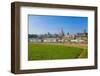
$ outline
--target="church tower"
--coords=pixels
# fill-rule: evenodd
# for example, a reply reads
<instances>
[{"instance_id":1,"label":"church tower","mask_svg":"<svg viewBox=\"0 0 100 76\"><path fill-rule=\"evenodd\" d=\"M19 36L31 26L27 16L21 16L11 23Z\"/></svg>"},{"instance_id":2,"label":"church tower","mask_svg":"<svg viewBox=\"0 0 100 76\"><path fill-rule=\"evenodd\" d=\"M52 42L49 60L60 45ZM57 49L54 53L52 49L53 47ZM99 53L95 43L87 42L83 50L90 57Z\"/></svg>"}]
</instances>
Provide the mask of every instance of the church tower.
<instances>
[{"instance_id":1,"label":"church tower","mask_svg":"<svg viewBox=\"0 0 100 76\"><path fill-rule=\"evenodd\" d=\"M61 36L64 36L65 35L62 27L61 29Z\"/></svg>"}]
</instances>

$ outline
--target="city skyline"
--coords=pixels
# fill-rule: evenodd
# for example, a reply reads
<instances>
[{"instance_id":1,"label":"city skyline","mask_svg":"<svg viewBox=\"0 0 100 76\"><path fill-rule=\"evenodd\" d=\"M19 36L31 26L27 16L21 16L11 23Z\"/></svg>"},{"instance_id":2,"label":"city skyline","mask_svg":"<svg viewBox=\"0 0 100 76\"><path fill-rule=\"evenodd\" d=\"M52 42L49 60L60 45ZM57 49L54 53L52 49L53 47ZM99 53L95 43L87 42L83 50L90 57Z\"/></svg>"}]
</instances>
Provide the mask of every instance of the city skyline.
<instances>
[{"instance_id":1,"label":"city skyline","mask_svg":"<svg viewBox=\"0 0 100 76\"><path fill-rule=\"evenodd\" d=\"M66 35L69 31L70 34L74 34L83 32L85 28L86 31L88 31L88 18L86 17L81 17L67 16L49 16L35 15L29 15L28 18L29 34L47 34L48 32L52 34L56 34L60 33L63 28L63 30Z\"/></svg>"}]
</instances>

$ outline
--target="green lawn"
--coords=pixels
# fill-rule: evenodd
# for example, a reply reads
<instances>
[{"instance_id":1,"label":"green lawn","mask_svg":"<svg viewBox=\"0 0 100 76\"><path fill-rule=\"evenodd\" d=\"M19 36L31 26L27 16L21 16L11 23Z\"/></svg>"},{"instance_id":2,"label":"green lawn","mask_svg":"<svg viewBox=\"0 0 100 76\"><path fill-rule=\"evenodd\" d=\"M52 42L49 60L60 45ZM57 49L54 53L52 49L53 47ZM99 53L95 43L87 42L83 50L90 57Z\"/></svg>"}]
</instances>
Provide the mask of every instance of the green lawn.
<instances>
[{"instance_id":1,"label":"green lawn","mask_svg":"<svg viewBox=\"0 0 100 76\"><path fill-rule=\"evenodd\" d=\"M62 45L49 44L45 44L33 43L29 43L28 46L28 60L47 60L62 59L70 59L81 58L85 58L86 56L85 57L84 52L82 52L84 50L82 48L74 47L70 47ZM83 53L83 57L81 54L81 57L79 57L81 53Z\"/></svg>"}]
</instances>

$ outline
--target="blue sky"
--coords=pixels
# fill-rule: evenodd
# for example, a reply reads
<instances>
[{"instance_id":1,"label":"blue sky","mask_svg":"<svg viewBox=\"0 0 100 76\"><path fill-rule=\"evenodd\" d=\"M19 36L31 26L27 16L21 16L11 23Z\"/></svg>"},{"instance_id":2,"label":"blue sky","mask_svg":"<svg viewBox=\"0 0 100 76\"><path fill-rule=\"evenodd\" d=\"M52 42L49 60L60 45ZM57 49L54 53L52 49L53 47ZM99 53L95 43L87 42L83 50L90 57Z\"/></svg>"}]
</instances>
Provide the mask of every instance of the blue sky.
<instances>
[{"instance_id":1,"label":"blue sky","mask_svg":"<svg viewBox=\"0 0 100 76\"><path fill-rule=\"evenodd\" d=\"M69 32L71 34L73 34L83 32L84 29L88 30L88 17L84 17L70 16L50 16L36 15L29 15L28 18L29 23L28 21L29 30L28 28L29 32L29 34L44 34L49 32L53 34L56 33L58 34L61 30L63 28L64 33L67 34Z\"/></svg>"}]
</instances>

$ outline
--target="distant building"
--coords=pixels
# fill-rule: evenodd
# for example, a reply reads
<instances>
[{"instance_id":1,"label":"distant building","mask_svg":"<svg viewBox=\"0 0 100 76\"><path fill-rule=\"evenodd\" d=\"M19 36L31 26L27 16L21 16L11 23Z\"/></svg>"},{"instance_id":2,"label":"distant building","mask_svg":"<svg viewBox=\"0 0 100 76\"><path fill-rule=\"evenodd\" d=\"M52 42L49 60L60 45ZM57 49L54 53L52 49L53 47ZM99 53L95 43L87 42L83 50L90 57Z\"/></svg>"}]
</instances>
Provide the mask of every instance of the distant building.
<instances>
[{"instance_id":1,"label":"distant building","mask_svg":"<svg viewBox=\"0 0 100 76\"><path fill-rule=\"evenodd\" d=\"M37 38L29 38L29 42L42 42L42 40Z\"/></svg>"},{"instance_id":2,"label":"distant building","mask_svg":"<svg viewBox=\"0 0 100 76\"><path fill-rule=\"evenodd\" d=\"M41 43L39 42L51 43L49 42L53 43L57 43L55 42L62 43L67 42L65 43L70 42L74 43L72 42L81 43L87 43L88 41L88 34L85 29L82 33L72 34L69 33L69 32L66 34L64 33L63 28L62 28L59 34L52 34L49 32L46 34L39 35L33 34L29 35L29 42L37 42Z\"/></svg>"},{"instance_id":3,"label":"distant building","mask_svg":"<svg viewBox=\"0 0 100 76\"><path fill-rule=\"evenodd\" d=\"M57 38L45 38L44 37L43 42L57 42Z\"/></svg>"},{"instance_id":4,"label":"distant building","mask_svg":"<svg viewBox=\"0 0 100 76\"><path fill-rule=\"evenodd\" d=\"M58 35L61 39L64 35L65 35L63 29L63 27Z\"/></svg>"}]
</instances>

